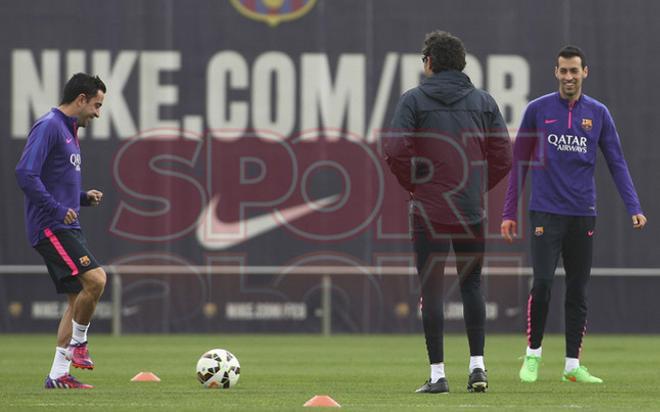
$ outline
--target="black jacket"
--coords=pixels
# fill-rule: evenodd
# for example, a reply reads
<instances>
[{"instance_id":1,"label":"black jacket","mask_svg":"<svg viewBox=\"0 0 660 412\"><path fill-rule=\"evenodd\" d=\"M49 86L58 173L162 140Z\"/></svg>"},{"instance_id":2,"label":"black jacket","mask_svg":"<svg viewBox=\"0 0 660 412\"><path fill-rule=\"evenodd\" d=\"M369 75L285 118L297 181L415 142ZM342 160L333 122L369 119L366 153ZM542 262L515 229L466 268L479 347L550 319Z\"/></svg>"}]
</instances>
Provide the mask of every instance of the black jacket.
<instances>
[{"instance_id":1,"label":"black jacket","mask_svg":"<svg viewBox=\"0 0 660 412\"><path fill-rule=\"evenodd\" d=\"M511 144L505 123L493 98L484 91L476 89L464 73L457 71L442 71L424 79L419 86L404 93L399 100L391 125L392 130L384 135L385 158L390 168L402 186L411 194L417 213L425 214L431 222L443 225L474 224L485 219L483 195L505 177L512 166Z\"/></svg>"}]
</instances>

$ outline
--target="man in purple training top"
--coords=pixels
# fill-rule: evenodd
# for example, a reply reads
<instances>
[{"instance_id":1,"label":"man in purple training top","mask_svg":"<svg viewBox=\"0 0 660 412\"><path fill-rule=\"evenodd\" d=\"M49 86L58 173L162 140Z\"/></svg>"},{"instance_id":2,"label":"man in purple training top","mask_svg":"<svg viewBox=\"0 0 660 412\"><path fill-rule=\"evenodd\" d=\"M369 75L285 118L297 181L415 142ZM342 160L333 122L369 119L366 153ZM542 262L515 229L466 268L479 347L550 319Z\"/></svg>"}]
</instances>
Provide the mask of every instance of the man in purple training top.
<instances>
[{"instance_id":1,"label":"man in purple training top","mask_svg":"<svg viewBox=\"0 0 660 412\"><path fill-rule=\"evenodd\" d=\"M566 357L562 381L589 383L602 383L602 379L592 376L579 361L587 314L586 289L590 275L596 211L594 175L597 149L602 151L618 190L632 219L633 228L642 229L648 220L644 216L624 158L618 134L608 109L601 103L581 93L583 80L588 76L588 70L583 52L575 46L565 46L558 54L555 75L559 83L559 91L541 97L531 102L527 107L514 148L514 167L510 175L501 228L502 236L510 242L517 231L517 202L523 186L528 167L532 166L532 185L530 205L531 245L534 279L528 302L528 347L519 375L522 382L536 382L542 353L541 345L549 304L553 279L559 256L563 259L566 276L565 321Z\"/></svg>"},{"instance_id":2,"label":"man in purple training top","mask_svg":"<svg viewBox=\"0 0 660 412\"><path fill-rule=\"evenodd\" d=\"M27 235L31 244L43 258L58 293L67 295L68 305L59 324L55 355L51 370L45 381L45 389L85 389L93 387L79 382L69 372L70 365L84 369L93 369L87 346L87 330L97 303L105 287L106 274L89 250L78 219L80 206L96 206L100 204L103 194L97 190L81 191L81 155L77 131L78 127L86 127L92 118L99 117L106 90L104 83L97 77L79 73L71 78L64 87L62 100L59 106L38 119L31 130L21 158L16 168L16 177L19 185L25 194L25 215Z\"/></svg>"}]
</instances>

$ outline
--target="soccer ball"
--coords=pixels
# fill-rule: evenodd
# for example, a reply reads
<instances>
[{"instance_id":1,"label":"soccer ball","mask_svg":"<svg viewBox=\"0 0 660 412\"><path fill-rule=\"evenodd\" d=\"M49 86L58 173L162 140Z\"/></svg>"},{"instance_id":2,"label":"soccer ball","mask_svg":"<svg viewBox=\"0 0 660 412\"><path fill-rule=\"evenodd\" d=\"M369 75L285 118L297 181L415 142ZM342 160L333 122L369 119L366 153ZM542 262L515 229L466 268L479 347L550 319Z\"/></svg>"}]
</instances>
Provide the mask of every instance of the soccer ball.
<instances>
[{"instance_id":1,"label":"soccer ball","mask_svg":"<svg viewBox=\"0 0 660 412\"><path fill-rule=\"evenodd\" d=\"M198 380L207 388L212 388L227 389L233 387L238 381L240 373L240 365L238 359L231 353L223 349L212 349L203 354L198 361L196 367Z\"/></svg>"}]
</instances>

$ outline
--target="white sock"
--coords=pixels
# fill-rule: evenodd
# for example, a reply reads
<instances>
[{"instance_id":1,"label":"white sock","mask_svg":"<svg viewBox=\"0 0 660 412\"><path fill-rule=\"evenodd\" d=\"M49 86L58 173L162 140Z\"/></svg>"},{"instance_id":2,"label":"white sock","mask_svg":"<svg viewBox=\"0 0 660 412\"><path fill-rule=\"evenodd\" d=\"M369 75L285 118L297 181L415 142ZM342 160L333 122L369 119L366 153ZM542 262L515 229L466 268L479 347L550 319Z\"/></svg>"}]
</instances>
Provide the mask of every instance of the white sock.
<instances>
[{"instance_id":1,"label":"white sock","mask_svg":"<svg viewBox=\"0 0 660 412\"><path fill-rule=\"evenodd\" d=\"M89 327L89 324L85 325L78 324L75 320L72 320L72 326L73 324L72 332L72 336L70 344L77 344L87 342L87 331Z\"/></svg>"},{"instance_id":2,"label":"white sock","mask_svg":"<svg viewBox=\"0 0 660 412\"><path fill-rule=\"evenodd\" d=\"M71 361L67 360L65 356L66 348L56 347L55 354L53 362L49 376L52 379L56 379L64 375L69 373Z\"/></svg>"},{"instance_id":3,"label":"white sock","mask_svg":"<svg viewBox=\"0 0 660 412\"><path fill-rule=\"evenodd\" d=\"M479 368L485 371L486 370L485 368L483 356L470 356L469 369L470 374L474 369Z\"/></svg>"},{"instance_id":4,"label":"white sock","mask_svg":"<svg viewBox=\"0 0 660 412\"><path fill-rule=\"evenodd\" d=\"M435 383L440 379L445 377L444 364L442 361L441 363L433 364L430 365L431 369L431 383Z\"/></svg>"},{"instance_id":5,"label":"white sock","mask_svg":"<svg viewBox=\"0 0 660 412\"><path fill-rule=\"evenodd\" d=\"M575 358L570 358L566 357L565 360L565 372L569 372L581 366L580 365L579 359Z\"/></svg>"},{"instance_id":6,"label":"white sock","mask_svg":"<svg viewBox=\"0 0 660 412\"><path fill-rule=\"evenodd\" d=\"M532 356L541 357L542 355L542 347L540 347L536 349L532 349L529 347L527 347L526 352L526 356Z\"/></svg>"}]
</instances>

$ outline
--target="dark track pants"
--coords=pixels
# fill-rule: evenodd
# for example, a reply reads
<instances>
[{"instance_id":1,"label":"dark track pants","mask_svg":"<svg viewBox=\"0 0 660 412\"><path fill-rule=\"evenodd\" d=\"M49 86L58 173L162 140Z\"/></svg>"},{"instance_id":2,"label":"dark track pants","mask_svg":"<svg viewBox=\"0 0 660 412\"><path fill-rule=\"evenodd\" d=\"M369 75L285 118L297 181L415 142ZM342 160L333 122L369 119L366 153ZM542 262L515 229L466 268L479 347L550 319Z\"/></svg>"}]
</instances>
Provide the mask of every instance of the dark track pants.
<instances>
[{"instance_id":1,"label":"dark track pants","mask_svg":"<svg viewBox=\"0 0 660 412\"><path fill-rule=\"evenodd\" d=\"M589 279L592 262L593 240L595 224L595 216L567 216L535 211L530 211L531 229L531 247L534 275L532 288L528 300L527 333L529 346L534 349L541 346L550 302L552 285L558 260L561 254L566 274L565 319L566 357L579 358L583 337L586 331L587 301L586 290Z\"/></svg>"},{"instance_id":2,"label":"dark track pants","mask_svg":"<svg viewBox=\"0 0 660 412\"><path fill-rule=\"evenodd\" d=\"M444 321L443 296L444 269L450 247L453 246L458 271L464 311L464 318L471 356L483 356L485 336L484 328L485 320L485 305L480 287L481 273L485 244L482 224L470 226L471 233L467 234L457 228L449 228L449 232L456 230L462 233L446 233L440 238L435 237L429 233L419 217L414 217L413 242L417 260L417 270L421 285L422 303L422 319L430 364L444 362L443 343L443 325Z\"/></svg>"}]
</instances>

